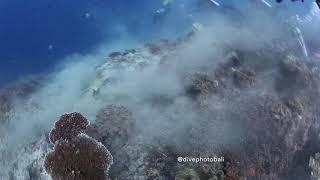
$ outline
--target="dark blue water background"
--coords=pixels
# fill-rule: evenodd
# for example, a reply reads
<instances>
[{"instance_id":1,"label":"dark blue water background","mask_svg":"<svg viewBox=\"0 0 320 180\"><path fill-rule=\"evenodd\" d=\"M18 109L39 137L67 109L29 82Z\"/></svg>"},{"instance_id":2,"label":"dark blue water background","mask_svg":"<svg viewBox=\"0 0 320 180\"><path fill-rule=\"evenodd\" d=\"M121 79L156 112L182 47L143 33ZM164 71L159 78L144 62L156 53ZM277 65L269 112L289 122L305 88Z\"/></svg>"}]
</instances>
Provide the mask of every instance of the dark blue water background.
<instances>
[{"instance_id":1,"label":"dark blue water background","mask_svg":"<svg viewBox=\"0 0 320 180\"><path fill-rule=\"evenodd\" d=\"M103 42L111 44L115 41L125 37L129 37L142 42L160 38L169 34L178 34L184 31L190 23L187 16L189 12L184 12L181 4L194 6L191 2L198 2L201 0L175 0L175 7L171 8L171 17L164 22L154 22L154 14L156 10L162 7L162 0L0 0L0 87L4 84L30 74L35 74L50 71L54 66L58 62L68 55L75 53L85 54L90 52ZM240 4L235 0L224 0L223 4ZM288 2L288 7L301 8L301 4L296 3L294 4Z\"/></svg>"},{"instance_id":2,"label":"dark blue water background","mask_svg":"<svg viewBox=\"0 0 320 180\"><path fill-rule=\"evenodd\" d=\"M98 45L103 42L107 42L111 43L120 38L122 32L118 32L120 27L124 27L125 33L135 37L138 40L145 40L156 35L153 33L152 14L157 8L161 7L161 1L139 0L29 0L0 0L0 85L5 83L27 75L49 71L60 60L64 57L73 53L79 53L83 54L88 53Z\"/></svg>"}]
</instances>

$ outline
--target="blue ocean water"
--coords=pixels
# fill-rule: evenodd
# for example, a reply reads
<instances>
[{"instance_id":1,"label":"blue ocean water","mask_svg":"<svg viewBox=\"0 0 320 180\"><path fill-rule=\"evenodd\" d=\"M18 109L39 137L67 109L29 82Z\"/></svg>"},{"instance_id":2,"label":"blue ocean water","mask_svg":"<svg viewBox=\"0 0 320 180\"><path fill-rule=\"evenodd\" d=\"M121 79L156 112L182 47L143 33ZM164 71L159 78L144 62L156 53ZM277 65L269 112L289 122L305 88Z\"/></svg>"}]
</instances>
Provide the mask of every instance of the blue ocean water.
<instances>
[{"instance_id":1,"label":"blue ocean water","mask_svg":"<svg viewBox=\"0 0 320 180\"><path fill-rule=\"evenodd\" d=\"M154 22L154 14L158 8L163 7L163 0L73 0L34 0L30 1L24 0L0 0L0 86L6 83L29 74L35 74L49 71L60 61L65 57L74 53L84 54L88 53L101 43L104 42L110 43L121 38L132 37L139 41L145 41L161 37L160 32L169 32L178 34L184 31L188 22L188 13L182 7L202 0L174 0L176 6L171 13L172 17L167 24L160 25ZM241 6L239 2L234 0L224 0L223 5L228 6L233 5L238 3ZM296 11L301 11L301 4L296 3L287 6L293 8L300 8ZM242 4L248 0L243 0Z\"/></svg>"},{"instance_id":2,"label":"blue ocean water","mask_svg":"<svg viewBox=\"0 0 320 180\"><path fill-rule=\"evenodd\" d=\"M116 27L125 27L126 33L133 34L137 39L141 38L145 38L144 32L152 28L148 23L152 21L150 15L161 5L161 1L135 0L119 0L115 1L111 0L35 0L31 1L21 0L0 0L0 84L11 81L28 74L32 74L49 71L56 63L64 57L73 53L80 53L84 54L89 52L102 42L111 42L119 38L120 35ZM151 37L153 33L149 33Z\"/></svg>"}]
</instances>

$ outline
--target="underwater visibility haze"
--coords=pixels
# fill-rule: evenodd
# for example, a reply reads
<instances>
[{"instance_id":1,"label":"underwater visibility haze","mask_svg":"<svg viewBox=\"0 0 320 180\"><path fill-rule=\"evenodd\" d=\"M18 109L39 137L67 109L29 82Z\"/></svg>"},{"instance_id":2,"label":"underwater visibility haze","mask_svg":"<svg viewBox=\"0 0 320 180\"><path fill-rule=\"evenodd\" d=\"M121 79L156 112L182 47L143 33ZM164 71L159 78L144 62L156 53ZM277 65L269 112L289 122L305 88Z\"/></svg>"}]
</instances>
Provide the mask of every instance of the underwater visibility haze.
<instances>
[{"instance_id":1,"label":"underwater visibility haze","mask_svg":"<svg viewBox=\"0 0 320 180\"><path fill-rule=\"evenodd\" d=\"M0 180L204 180L319 180L320 173L320 1L316 0L127 0L35 0L31 1L15 0L0 0Z\"/></svg>"}]
</instances>

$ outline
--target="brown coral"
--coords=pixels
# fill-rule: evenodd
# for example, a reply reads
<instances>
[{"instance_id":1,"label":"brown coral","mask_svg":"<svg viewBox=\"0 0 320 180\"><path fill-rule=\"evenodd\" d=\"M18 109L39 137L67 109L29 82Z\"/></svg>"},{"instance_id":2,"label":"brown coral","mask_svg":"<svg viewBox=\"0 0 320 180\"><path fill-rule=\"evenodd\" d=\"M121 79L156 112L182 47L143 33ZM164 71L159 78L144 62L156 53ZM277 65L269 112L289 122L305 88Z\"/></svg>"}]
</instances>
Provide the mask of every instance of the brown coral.
<instances>
[{"instance_id":1,"label":"brown coral","mask_svg":"<svg viewBox=\"0 0 320 180\"><path fill-rule=\"evenodd\" d=\"M88 127L89 123L89 121L83 116L79 113L75 112L73 113L65 114L60 117L60 118L55 124L49 135L50 142L54 144L57 140L61 139L68 140L66 139L71 139L81 133Z\"/></svg>"},{"instance_id":2,"label":"brown coral","mask_svg":"<svg viewBox=\"0 0 320 180\"><path fill-rule=\"evenodd\" d=\"M209 76L208 74L202 73L195 73L191 78L191 85L187 88L187 92L189 95L197 97L198 96L203 96L207 95L213 91L213 89L217 87L218 86L218 82L213 81Z\"/></svg>"},{"instance_id":3,"label":"brown coral","mask_svg":"<svg viewBox=\"0 0 320 180\"><path fill-rule=\"evenodd\" d=\"M246 115L245 121L247 124L247 140L244 147L246 154L243 159L247 159L248 168L250 168L247 173L253 175L256 177L268 176L274 173L280 176L287 176L290 167L289 166L292 162L294 154L303 148L307 141L306 135L307 136L310 126L310 120L297 115L296 108L287 105L284 100L276 97L269 96L265 97L255 97L254 102L250 102L249 109L244 111Z\"/></svg>"},{"instance_id":4,"label":"brown coral","mask_svg":"<svg viewBox=\"0 0 320 180\"><path fill-rule=\"evenodd\" d=\"M47 172L51 175L54 180L105 180L107 177L109 168L112 163L112 157L108 150L103 145L92 138L87 136L83 134L81 134L70 140L59 140L55 146L54 151L50 152L46 157L45 164L45 168Z\"/></svg>"}]
</instances>

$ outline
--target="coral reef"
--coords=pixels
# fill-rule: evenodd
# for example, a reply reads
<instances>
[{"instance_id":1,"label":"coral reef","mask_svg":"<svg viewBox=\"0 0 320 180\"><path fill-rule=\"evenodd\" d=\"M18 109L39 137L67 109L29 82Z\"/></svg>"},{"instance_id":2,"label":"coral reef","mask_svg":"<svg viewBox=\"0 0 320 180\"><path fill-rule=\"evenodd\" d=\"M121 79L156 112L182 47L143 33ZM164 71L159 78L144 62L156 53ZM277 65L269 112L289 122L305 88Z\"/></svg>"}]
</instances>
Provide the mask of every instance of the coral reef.
<instances>
[{"instance_id":1,"label":"coral reef","mask_svg":"<svg viewBox=\"0 0 320 180\"><path fill-rule=\"evenodd\" d=\"M97 113L96 122L91 125L86 132L90 136L96 139L101 142L112 151L116 152L127 143L130 135L130 129L132 129L132 122L130 122L132 116L130 111L126 107L122 106L110 105L102 109Z\"/></svg>"},{"instance_id":2,"label":"coral reef","mask_svg":"<svg viewBox=\"0 0 320 180\"><path fill-rule=\"evenodd\" d=\"M205 63L200 67L192 69L179 69L180 61L176 54L181 44L188 43L193 35L188 38L174 42L165 41L147 45L143 48L111 53L105 62L97 67L96 79L84 93L84 97L93 99L97 108L92 115L96 117L90 126L88 120L78 112L62 115L50 132L49 139L54 147L42 161L47 172L55 179L109 179L133 180L137 179L158 180L174 179L179 180L233 180L260 179L264 180L295 179L299 174L300 179L319 179L319 154L314 154L320 151L319 139L320 125L319 100L320 90L319 86L320 80L314 70L318 68L318 64L304 61L298 54L287 56L288 53L267 45L254 50L232 49L222 55L217 63ZM162 76L174 68L175 80L168 83L160 84L161 78L151 79L144 88L149 89L147 95L139 92L130 93L142 79L135 79L137 73L152 66ZM224 156L224 162L214 163L177 162L177 157L193 157ZM41 157L34 160L26 167L29 177L38 178L42 170ZM167 88L171 90L163 93L149 92L158 88ZM130 74L129 83L123 81L122 74ZM162 86L180 86L170 95L172 89ZM118 85L123 83L130 86L119 86L127 89L118 89ZM3 105L3 111L10 109ZM7 102L5 97L1 100Z\"/></svg>"},{"instance_id":3,"label":"coral reef","mask_svg":"<svg viewBox=\"0 0 320 180\"><path fill-rule=\"evenodd\" d=\"M112 157L107 149L101 144L100 144L95 140L83 134L81 134L69 140L60 140L56 143L53 151L48 154L46 158L45 165L46 170L52 177L55 180L63 179L68 180L103 180L107 179L108 171L112 162Z\"/></svg>"},{"instance_id":4,"label":"coral reef","mask_svg":"<svg viewBox=\"0 0 320 180\"><path fill-rule=\"evenodd\" d=\"M5 86L0 89L0 123L2 126L9 122L10 115L10 111L12 111L14 107L14 103L16 99L25 99L33 92L37 89L41 87L46 79L46 77L30 76L13 83L9 84Z\"/></svg>"},{"instance_id":5,"label":"coral reef","mask_svg":"<svg viewBox=\"0 0 320 180\"><path fill-rule=\"evenodd\" d=\"M311 179L314 180L319 180L320 176L320 154L318 153L314 155L316 156L315 157L311 157L310 160L309 165L311 169Z\"/></svg>"},{"instance_id":6,"label":"coral reef","mask_svg":"<svg viewBox=\"0 0 320 180\"><path fill-rule=\"evenodd\" d=\"M192 169L185 169L181 171L178 171L177 175L175 176L175 180L184 180L188 179L193 180L200 180L199 175Z\"/></svg>"},{"instance_id":7,"label":"coral reef","mask_svg":"<svg viewBox=\"0 0 320 180\"><path fill-rule=\"evenodd\" d=\"M296 157L302 153L309 158L319 148L313 144L316 140L312 132L319 132L319 125L315 122L319 117L317 109L319 102L311 97L319 96L319 79L313 73L312 68L317 65L308 64L297 57L291 56L286 57L270 48L266 48L260 52L254 52L237 50L227 54L223 62L217 65L209 65L201 70L193 73L182 74L181 78L184 86L182 96L189 98L198 108L194 110L202 115L197 118L197 124L186 125L185 130L190 135L180 134L175 134L178 143L173 145L162 139L156 139L151 142L144 142L143 137L129 135L136 134L134 112L123 106L110 105L102 109L97 113L96 120L85 132L102 142L112 152L115 161L110 170L110 177L114 179L193 179L197 180L218 179L232 180L257 179L283 179L293 177L290 173L294 172L296 167L302 164L308 164L309 159L302 159L298 161ZM239 125L235 131L241 130L236 145L217 145L213 148L208 148L208 139L213 116L224 121L231 121L230 118ZM214 155L225 156L225 163L177 163L177 156L205 156ZM136 54L138 58L142 52L136 51L127 53L115 53L110 56L114 61L121 59L118 63L129 63L135 59L127 54ZM147 49L156 56L161 56L171 50L174 46L164 48L165 42L159 45L147 45ZM175 97L168 96L158 99L147 99L151 104L155 104L163 109L175 102ZM217 107L218 103L226 104L223 110L228 112L229 116L223 115ZM302 173L306 177L310 176L311 169L305 168ZM98 69L105 73L108 62ZM166 66L170 66L170 62L166 61ZM163 61L157 61L162 66ZM182 148L186 146L193 148Z\"/></svg>"},{"instance_id":8,"label":"coral reef","mask_svg":"<svg viewBox=\"0 0 320 180\"><path fill-rule=\"evenodd\" d=\"M50 132L49 137L50 141L54 144L57 140L63 139L64 140L68 140L73 138L80 134L89 126L89 122L82 114L75 112L73 113L65 114L61 116L59 120L55 122L53 129Z\"/></svg>"},{"instance_id":9,"label":"coral reef","mask_svg":"<svg viewBox=\"0 0 320 180\"><path fill-rule=\"evenodd\" d=\"M96 139L108 148L113 156L114 162L110 170L110 177L113 179L126 179L123 177L128 177L132 176L127 168L128 168L128 162L132 162L133 159L129 158L133 156L129 152L128 145L130 137L130 134L133 134L133 119L132 114L129 109L123 106L115 105L109 105L97 112L96 121L87 129L86 133L90 136ZM124 169L127 169L125 172Z\"/></svg>"},{"instance_id":10,"label":"coral reef","mask_svg":"<svg viewBox=\"0 0 320 180\"><path fill-rule=\"evenodd\" d=\"M108 172L113 160L112 156L105 146L100 143L96 140L82 133L86 129L89 124L89 121L79 113L75 113L65 114L56 122L54 127L51 131L49 136L51 141L54 145L54 149L46 155L44 166L46 170L54 180L66 179L67 180L104 180L108 178Z\"/></svg>"}]
</instances>

